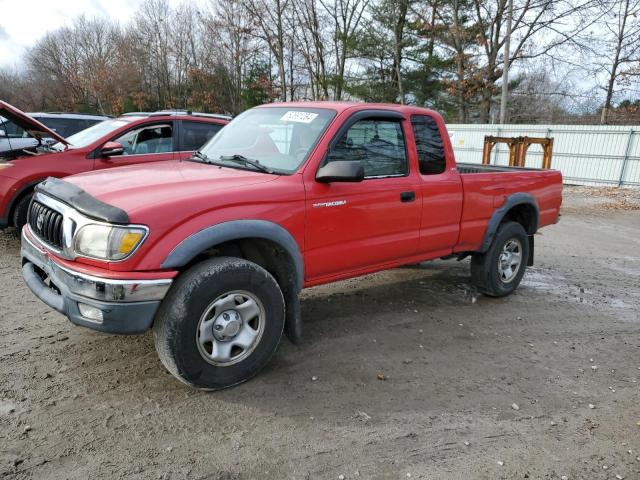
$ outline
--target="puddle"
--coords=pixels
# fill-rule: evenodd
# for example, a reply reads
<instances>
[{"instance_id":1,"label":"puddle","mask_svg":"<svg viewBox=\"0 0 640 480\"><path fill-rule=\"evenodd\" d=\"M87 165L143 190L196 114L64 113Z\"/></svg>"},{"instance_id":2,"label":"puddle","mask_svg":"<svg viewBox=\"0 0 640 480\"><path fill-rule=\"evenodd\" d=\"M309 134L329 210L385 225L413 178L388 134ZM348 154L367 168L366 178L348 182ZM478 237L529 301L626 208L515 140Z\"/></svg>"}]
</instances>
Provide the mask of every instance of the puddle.
<instances>
[{"instance_id":1,"label":"puddle","mask_svg":"<svg viewBox=\"0 0 640 480\"><path fill-rule=\"evenodd\" d=\"M11 402L7 400L0 400L0 415L7 415L14 412L16 409L16 405Z\"/></svg>"},{"instance_id":2,"label":"puddle","mask_svg":"<svg viewBox=\"0 0 640 480\"><path fill-rule=\"evenodd\" d=\"M640 276L640 266L638 267L620 265L616 263L602 262L601 260L600 264L606 268L614 271L623 273L627 275L634 276ZM640 259L636 257L623 257L625 258L615 259L618 261L623 261L633 263L640 263Z\"/></svg>"},{"instance_id":3,"label":"puddle","mask_svg":"<svg viewBox=\"0 0 640 480\"><path fill-rule=\"evenodd\" d=\"M634 310L635 306L618 298L608 296L604 297L598 292L574 285L569 284L564 276L546 274L534 269L529 268L521 283L521 286L537 290L541 293L554 295L558 297L562 297L567 301L576 303L616 309ZM635 297L635 293L629 292L629 294Z\"/></svg>"},{"instance_id":4,"label":"puddle","mask_svg":"<svg viewBox=\"0 0 640 480\"><path fill-rule=\"evenodd\" d=\"M525 274L521 282L521 285L532 288L547 290L556 290L560 287L565 286L558 282L560 281L564 281L564 277L554 277L550 275L542 273L530 267Z\"/></svg>"}]
</instances>

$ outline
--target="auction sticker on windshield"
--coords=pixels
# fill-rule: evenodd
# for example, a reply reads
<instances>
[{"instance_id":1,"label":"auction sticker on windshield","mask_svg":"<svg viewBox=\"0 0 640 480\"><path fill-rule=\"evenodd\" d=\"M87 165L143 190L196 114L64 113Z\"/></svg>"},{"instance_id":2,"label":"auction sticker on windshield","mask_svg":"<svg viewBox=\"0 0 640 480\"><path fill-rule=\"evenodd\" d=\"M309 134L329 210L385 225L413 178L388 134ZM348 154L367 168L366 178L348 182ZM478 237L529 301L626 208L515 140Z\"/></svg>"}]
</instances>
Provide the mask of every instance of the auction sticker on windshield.
<instances>
[{"instance_id":1,"label":"auction sticker on windshield","mask_svg":"<svg viewBox=\"0 0 640 480\"><path fill-rule=\"evenodd\" d=\"M317 113L313 113L300 111L287 111L281 118L280 120L283 121L295 122L308 124L312 122L318 115Z\"/></svg>"}]
</instances>

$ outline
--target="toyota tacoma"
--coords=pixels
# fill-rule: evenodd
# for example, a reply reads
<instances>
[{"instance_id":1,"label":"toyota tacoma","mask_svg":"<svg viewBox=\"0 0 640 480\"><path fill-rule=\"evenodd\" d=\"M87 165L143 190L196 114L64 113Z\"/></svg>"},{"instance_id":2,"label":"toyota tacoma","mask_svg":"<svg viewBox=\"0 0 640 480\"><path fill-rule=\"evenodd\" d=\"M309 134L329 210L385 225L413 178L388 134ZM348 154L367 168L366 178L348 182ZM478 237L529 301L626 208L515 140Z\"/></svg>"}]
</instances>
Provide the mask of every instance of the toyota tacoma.
<instances>
[{"instance_id":1,"label":"toyota tacoma","mask_svg":"<svg viewBox=\"0 0 640 480\"><path fill-rule=\"evenodd\" d=\"M433 111L412 106L353 103L307 103L267 104L242 113L189 159L86 173L64 179L48 179L36 187L22 234L22 275L32 291L49 306L66 315L73 323L104 332L134 335L152 329L157 352L164 366L181 381L198 388L213 390L235 385L252 377L268 362L284 333L295 343L302 338L299 292L304 288L432 259L470 257L471 279L476 288L488 296L501 297L514 292L534 257L534 235L540 228L558 222L563 182L559 171L457 164L442 116Z\"/></svg>"}]
</instances>

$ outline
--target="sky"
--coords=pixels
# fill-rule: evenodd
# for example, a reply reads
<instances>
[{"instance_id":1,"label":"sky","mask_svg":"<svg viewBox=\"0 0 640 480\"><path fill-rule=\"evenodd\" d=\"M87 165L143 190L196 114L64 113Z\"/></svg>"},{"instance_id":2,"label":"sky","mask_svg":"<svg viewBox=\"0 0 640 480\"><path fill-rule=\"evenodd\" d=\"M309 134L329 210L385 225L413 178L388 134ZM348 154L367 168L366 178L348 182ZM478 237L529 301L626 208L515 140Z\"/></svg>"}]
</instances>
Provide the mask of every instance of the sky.
<instances>
[{"instance_id":1,"label":"sky","mask_svg":"<svg viewBox=\"0 0 640 480\"><path fill-rule=\"evenodd\" d=\"M45 33L69 24L78 16L84 13L88 17L107 17L125 23L131 19L143 0L0 0L0 67L21 67L26 48L31 46ZM170 4L175 5L181 2L171 0Z\"/></svg>"}]
</instances>

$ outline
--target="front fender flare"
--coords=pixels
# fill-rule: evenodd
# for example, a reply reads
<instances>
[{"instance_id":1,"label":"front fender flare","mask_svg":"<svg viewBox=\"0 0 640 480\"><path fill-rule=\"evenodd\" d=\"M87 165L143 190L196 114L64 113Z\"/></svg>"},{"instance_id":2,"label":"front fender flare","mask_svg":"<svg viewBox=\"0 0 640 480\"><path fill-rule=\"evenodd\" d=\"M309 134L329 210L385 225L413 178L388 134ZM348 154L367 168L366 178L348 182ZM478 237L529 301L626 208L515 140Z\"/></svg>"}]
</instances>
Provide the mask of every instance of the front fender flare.
<instances>
[{"instance_id":1,"label":"front fender flare","mask_svg":"<svg viewBox=\"0 0 640 480\"><path fill-rule=\"evenodd\" d=\"M249 238L259 238L275 242L287 252L291 258L295 269L295 282L298 292L302 289L304 278L304 271L302 255L294 238L285 228L273 222L262 220L236 220L222 223L205 228L193 234L178 244L169 254L161 264L161 268L174 269L185 266L198 255L211 247L225 242Z\"/></svg>"}]
</instances>

